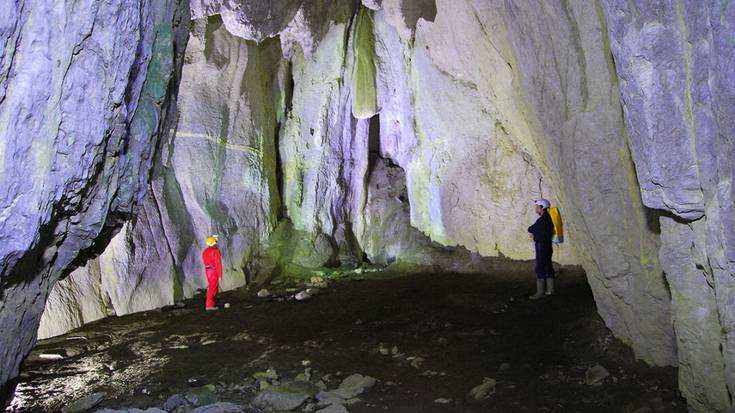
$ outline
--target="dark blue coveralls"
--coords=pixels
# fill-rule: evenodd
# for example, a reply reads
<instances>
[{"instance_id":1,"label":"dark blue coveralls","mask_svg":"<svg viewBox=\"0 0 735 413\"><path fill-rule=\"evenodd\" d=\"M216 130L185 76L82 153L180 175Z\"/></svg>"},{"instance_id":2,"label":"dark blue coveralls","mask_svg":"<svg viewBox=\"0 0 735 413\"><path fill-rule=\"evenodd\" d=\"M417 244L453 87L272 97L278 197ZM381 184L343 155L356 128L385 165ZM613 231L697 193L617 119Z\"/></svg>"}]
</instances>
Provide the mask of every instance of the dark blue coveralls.
<instances>
[{"instance_id":1,"label":"dark blue coveralls","mask_svg":"<svg viewBox=\"0 0 735 413\"><path fill-rule=\"evenodd\" d=\"M555 273L552 264L552 258L553 250L552 246L553 228L553 223L549 214L545 208L544 212L528 230L533 235L535 247L536 261L535 271L538 279L555 278Z\"/></svg>"}]
</instances>

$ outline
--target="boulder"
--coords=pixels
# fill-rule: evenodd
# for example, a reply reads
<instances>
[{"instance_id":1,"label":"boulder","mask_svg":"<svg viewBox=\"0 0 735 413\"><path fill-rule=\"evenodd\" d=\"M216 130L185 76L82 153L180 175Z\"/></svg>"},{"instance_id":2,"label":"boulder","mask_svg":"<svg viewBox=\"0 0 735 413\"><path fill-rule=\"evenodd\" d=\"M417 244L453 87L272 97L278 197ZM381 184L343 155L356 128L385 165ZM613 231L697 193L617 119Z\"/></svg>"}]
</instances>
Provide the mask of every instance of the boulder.
<instances>
[{"instance_id":1,"label":"boulder","mask_svg":"<svg viewBox=\"0 0 735 413\"><path fill-rule=\"evenodd\" d=\"M94 393L81 398L77 400L62 408L62 413L81 413L85 412L89 410L101 402L105 397L107 393L102 392L98 393Z\"/></svg>"},{"instance_id":2,"label":"boulder","mask_svg":"<svg viewBox=\"0 0 735 413\"><path fill-rule=\"evenodd\" d=\"M375 378L368 376L364 376L360 374L354 374L349 376L342 381L338 388L331 392L338 395L344 399L351 399L361 394L375 385L377 381Z\"/></svg>"},{"instance_id":3,"label":"boulder","mask_svg":"<svg viewBox=\"0 0 735 413\"><path fill-rule=\"evenodd\" d=\"M192 389L187 392L184 397L188 402L197 407L202 406L209 405L217 402L217 397L213 390L213 386L209 385Z\"/></svg>"},{"instance_id":4,"label":"boulder","mask_svg":"<svg viewBox=\"0 0 735 413\"><path fill-rule=\"evenodd\" d=\"M253 405L263 409L268 408L278 411L290 411L295 409L305 402L309 397L309 395L296 389L284 388L273 386L275 387L270 387L258 394L253 401Z\"/></svg>"},{"instance_id":5,"label":"boulder","mask_svg":"<svg viewBox=\"0 0 735 413\"><path fill-rule=\"evenodd\" d=\"M597 385L601 384L610 375L608 371L602 365L596 364L586 370L585 376L585 380L586 384L591 385Z\"/></svg>"},{"instance_id":6,"label":"boulder","mask_svg":"<svg viewBox=\"0 0 735 413\"><path fill-rule=\"evenodd\" d=\"M222 402L220 403L216 403L194 409L191 413L245 413L246 411L244 407L233 403L226 403Z\"/></svg>"},{"instance_id":7,"label":"boulder","mask_svg":"<svg viewBox=\"0 0 735 413\"><path fill-rule=\"evenodd\" d=\"M487 398L494 394L496 390L497 381L491 378L485 377L482 383L474 387L469 393L470 398L476 401L482 400Z\"/></svg>"}]
</instances>

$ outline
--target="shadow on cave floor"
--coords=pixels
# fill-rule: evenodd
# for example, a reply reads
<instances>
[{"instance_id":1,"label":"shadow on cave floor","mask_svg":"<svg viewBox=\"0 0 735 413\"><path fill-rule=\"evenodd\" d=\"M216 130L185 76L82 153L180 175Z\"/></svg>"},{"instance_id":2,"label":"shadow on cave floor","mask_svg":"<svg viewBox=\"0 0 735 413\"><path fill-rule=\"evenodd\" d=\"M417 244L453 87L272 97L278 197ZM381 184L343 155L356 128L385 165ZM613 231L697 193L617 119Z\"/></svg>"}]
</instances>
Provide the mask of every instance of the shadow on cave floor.
<instances>
[{"instance_id":1,"label":"shadow on cave floor","mask_svg":"<svg viewBox=\"0 0 735 413\"><path fill-rule=\"evenodd\" d=\"M231 308L206 314L201 295L186 302L187 308L152 311L92 323L69 334L40 342L25 364L14 403L25 407L10 411L57 411L67 403L92 392L107 392L101 407L159 407L171 394L184 394L197 386L213 384L218 400L246 404L253 399L257 384L250 375L273 367L282 382L294 379L308 363L312 384L323 378L327 388L336 388L344 378L356 372L376 378L378 383L360 396L361 402L346 407L351 412L683 412L687 410L676 389L676 368L652 368L635 360L631 350L613 337L598 315L582 270L565 267L558 278L559 295L532 303L527 298L533 288L532 265L519 262L512 268L490 275L429 274L335 281L308 301L293 301L282 286L270 288L277 293L265 300L246 290L221 294L219 303L230 302ZM487 378L496 380L495 392L479 402L470 400L468 393ZM585 384L586 371L599 363L611 374L598 385ZM40 354L66 354L62 361L41 361Z\"/></svg>"}]
</instances>

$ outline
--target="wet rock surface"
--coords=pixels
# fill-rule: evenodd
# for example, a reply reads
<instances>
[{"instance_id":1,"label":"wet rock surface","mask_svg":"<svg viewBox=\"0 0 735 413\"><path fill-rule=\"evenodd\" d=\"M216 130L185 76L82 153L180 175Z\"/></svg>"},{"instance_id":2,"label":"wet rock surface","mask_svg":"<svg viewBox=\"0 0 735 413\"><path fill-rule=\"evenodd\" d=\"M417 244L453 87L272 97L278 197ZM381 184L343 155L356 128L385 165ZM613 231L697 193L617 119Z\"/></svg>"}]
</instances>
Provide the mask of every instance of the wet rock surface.
<instances>
[{"instance_id":1,"label":"wet rock surface","mask_svg":"<svg viewBox=\"0 0 735 413\"><path fill-rule=\"evenodd\" d=\"M309 283L268 285L272 297L259 298L256 289L225 292L222 298L232 304L231 308L209 313L203 310L203 296L188 300L184 308L173 307L94 322L72 333L40 342L26 363L20 386L9 411L58 411L88 394L105 392L105 397L96 408L127 412L164 408L170 412L259 412L275 406L255 402L265 394L295 395L286 408L299 412L370 412L375 410L438 412L527 411L589 411L606 412L635 411L686 412L686 408L676 389L676 369L650 367L635 361L631 350L612 337L595 311L593 300L582 272L574 268L561 269L557 296L532 302L525 299L533 285L532 263L514 263L496 275L421 274L393 278L390 273L370 273L363 281L333 280L309 301L297 301L293 296ZM593 387L587 384L590 369L605 365L610 375ZM40 354L70 354L60 360L44 360Z\"/></svg>"}]
</instances>

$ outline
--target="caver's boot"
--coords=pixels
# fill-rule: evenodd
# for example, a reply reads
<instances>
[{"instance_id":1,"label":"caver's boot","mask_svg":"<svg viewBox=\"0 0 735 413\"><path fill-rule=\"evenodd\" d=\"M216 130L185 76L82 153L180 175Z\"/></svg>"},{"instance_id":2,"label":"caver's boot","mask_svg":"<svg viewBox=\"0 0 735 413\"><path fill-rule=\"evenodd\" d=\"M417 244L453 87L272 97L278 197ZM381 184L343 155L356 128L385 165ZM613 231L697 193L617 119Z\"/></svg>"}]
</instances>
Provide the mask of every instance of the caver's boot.
<instances>
[{"instance_id":1,"label":"caver's boot","mask_svg":"<svg viewBox=\"0 0 735 413\"><path fill-rule=\"evenodd\" d=\"M545 280L543 279L537 279L536 282L537 289L535 294L529 297L530 300L535 300L540 299L544 297L544 292Z\"/></svg>"},{"instance_id":2,"label":"caver's boot","mask_svg":"<svg viewBox=\"0 0 735 413\"><path fill-rule=\"evenodd\" d=\"M554 295L555 293L555 279L553 278L547 278L546 281L546 293L544 293L548 296Z\"/></svg>"}]
</instances>

